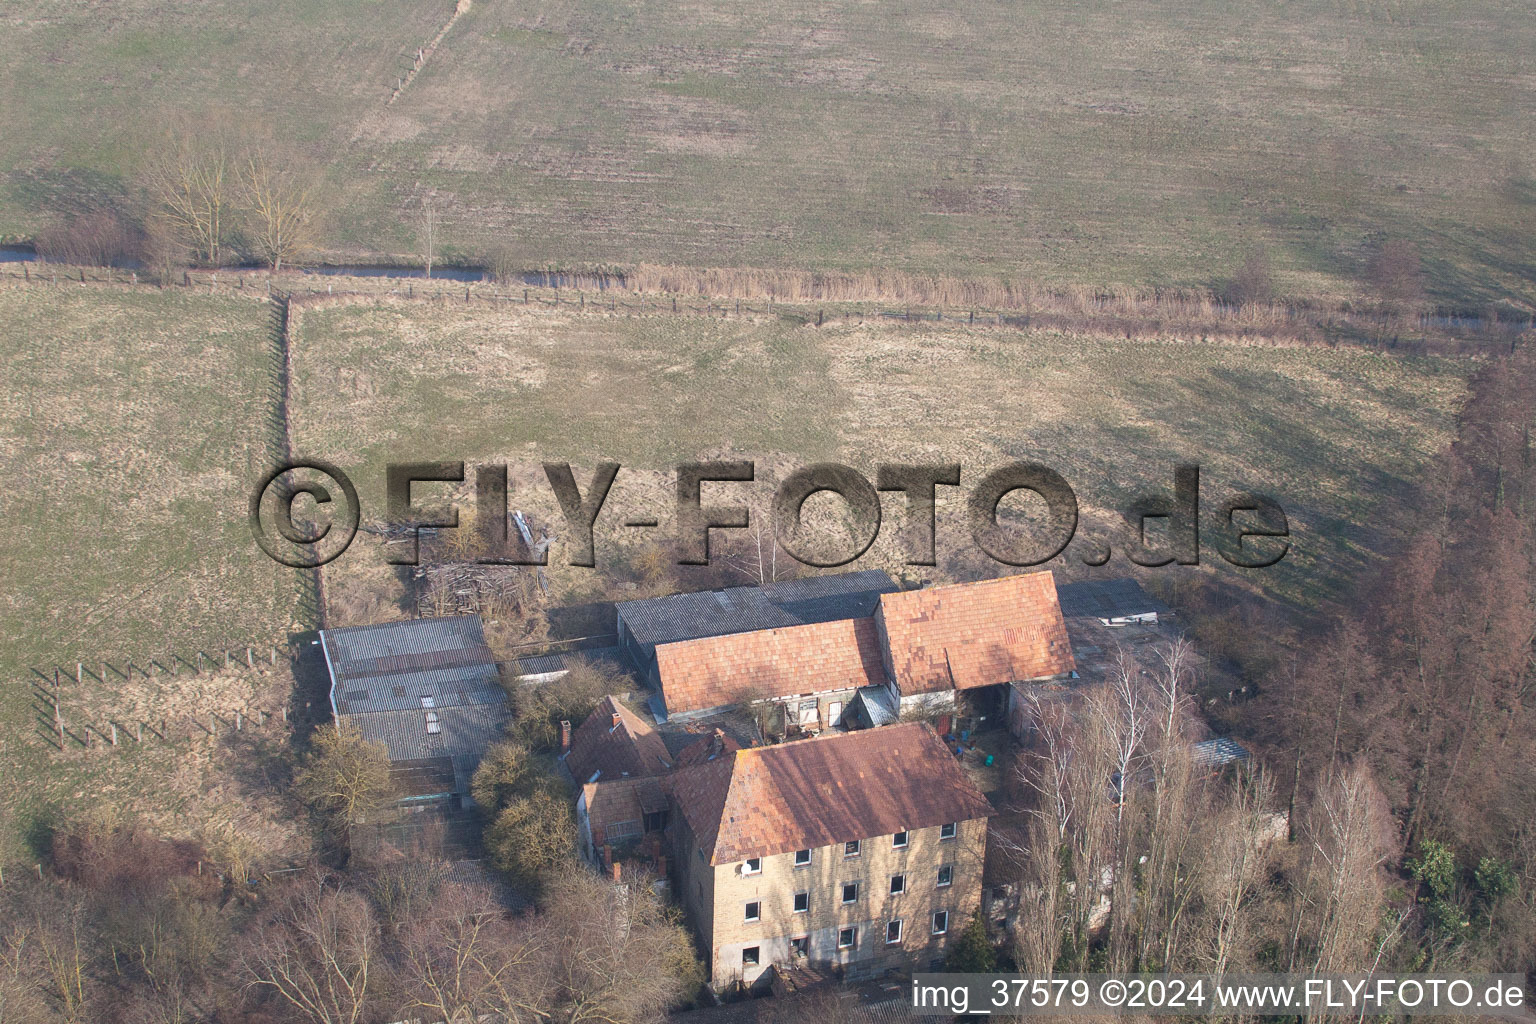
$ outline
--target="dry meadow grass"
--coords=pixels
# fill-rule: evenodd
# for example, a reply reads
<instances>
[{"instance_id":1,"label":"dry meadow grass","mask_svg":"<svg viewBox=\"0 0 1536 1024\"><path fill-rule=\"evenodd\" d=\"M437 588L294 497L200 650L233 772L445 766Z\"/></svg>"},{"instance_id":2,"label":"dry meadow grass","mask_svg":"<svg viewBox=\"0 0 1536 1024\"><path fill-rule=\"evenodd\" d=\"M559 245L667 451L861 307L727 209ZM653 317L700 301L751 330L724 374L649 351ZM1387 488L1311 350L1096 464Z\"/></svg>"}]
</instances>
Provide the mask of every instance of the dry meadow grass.
<instances>
[{"instance_id":1,"label":"dry meadow grass","mask_svg":"<svg viewBox=\"0 0 1536 1024\"><path fill-rule=\"evenodd\" d=\"M1143 341L952 325L829 321L822 329L774 319L627 315L533 307L445 309L384 299L305 310L295 338L295 448L330 459L355 474L366 514L383 521L383 469L390 461L510 462L514 504L560 532L561 515L539 467L540 461L571 461L583 486L597 460L624 464L600 519L597 570L570 567L557 543L550 570L557 602L621 596L671 525L673 464L702 457L756 459L758 484L733 491L763 511L776 479L811 461L842 460L871 476L880 462L958 461L968 483L1005 461L1028 458L1055 467L1071 482L1090 521L1107 522L1141 493L1170 491L1175 462L1201 463L1206 514L1233 490L1263 490L1290 513L1294 550L1277 568L1245 573L1246 583L1301 608L1326 602L1389 542L1416 474L1446 441L1468 368L1464 362L1337 349L1268 348ZM375 547L363 543L326 569L330 594L383 615L399 597L398 585ZM923 575L949 579L999 570L978 560L964 528L962 497L941 491L940 567ZM901 570L900 499L891 496L880 538L857 565ZM442 501L456 490L448 485L417 485L418 502ZM625 529L624 518L659 518L659 530ZM1081 573L1076 547L1056 567ZM1124 574L1129 565L1118 555L1102 573ZM836 503L826 497L821 512L836 519ZM1206 566L1225 570L1207 546ZM470 503L468 482L455 498Z\"/></svg>"},{"instance_id":2,"label":"dry meadow grass","mask_svg":"<svg viewBox=\"0 0 1536 1024\"><path fill-rule=\"evenodd\" d=\"M442 213L442 260L483 260L500 253L531 266L656 264L808 270L893 270L1067 284L1208 287L1233 273L1252 250L1266 249L1286 295L1352 294L1370 251L1385 238L1408 239L1425 254L1434 300L1463 307L1502 301L1530 308L1536 195L1531 154L1536 20L1515 0L1261 4L1211 0L925 4L606 5L479 2L463 13L397 99L395 86L454 13L454 2L280 0L256 19L205 0L176 5L140 0L105 10L56 4L12 9L4 18L11 58L0 72L0 234L29 234L79 196L130 198L135 167L171 118L215 114L283 135L330 173L333 251L417 256L416 215L427 200Z\"/></svg>"},{"instance_id":3,"label":"dry meadow grass","mask_svg":"<svg viewBox=\"0 0 1536 1024\"><path fill-rule=\"evenodd\" d=\"M128 797L158 821L184 829L201 820L190 799L214 815L214 804L235 800L228 753L216 750L186 761L168 748L55 752L34 686L51 684L51 665L65 666L66 720L78 736L87 723L102 735L110 721L174 718L189 706L230 715L253 698L233 678L225 695L217 677L117 675L130 658L136 665L256 642L283 642L301 620L295 579L254 549L246 521L247 490L268 462L269 361L266 303L249 298L166 290L0 285L8 386L0 403L0 465L9 484L0 502L7 528L0 546L6 581L0 601L1 667L9 696L0 704L0 775L12 842L50 816ZM77 660L88 672L83 688L72 680ZM117 666L101 683L101 660Z\"/></svg>"}]
</instances>

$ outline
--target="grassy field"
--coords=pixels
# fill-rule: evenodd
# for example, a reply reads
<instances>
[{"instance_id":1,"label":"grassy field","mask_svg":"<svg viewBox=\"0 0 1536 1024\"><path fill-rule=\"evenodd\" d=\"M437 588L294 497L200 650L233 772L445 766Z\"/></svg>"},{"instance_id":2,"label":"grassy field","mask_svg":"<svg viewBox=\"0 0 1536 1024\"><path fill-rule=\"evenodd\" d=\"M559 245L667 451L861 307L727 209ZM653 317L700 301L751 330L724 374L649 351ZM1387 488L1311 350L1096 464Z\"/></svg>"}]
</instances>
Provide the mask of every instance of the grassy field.
<instances>
[{"instance_id":1,"label":"grassy field","mask_svg":"<svg viewBox=\"0 0 1536 1024\"><path fill-rule=\"evenodd\" d=\"M99 801L137 802L155 817L190 829L223 798L208 776L229 760L216 743L188 761L183 746L53 751L34 690L34 667L87 663L86 686L64 685L66 721L78 738L86 725L102 736L110 724L214 712L227 716L258 703L275 712L287 696L282 682L229 678L227 687L205 675L195 682L186 670L172 683L119 676L129 658L139 665L260 640L282 642L301 618L296 580L255 550L245 518L249 487L269 460L267 422L271 370L266 303L244 297L35 285L0 287L0 317L8 386L0 403L0 469L9 484L0 498L0 514L8 525L0 544L5 583L0 593L0 676L7 696L0 703L0 801L12 843L50 807L78 809ZM100 683L102 659L116 666Z\"/></svg>"},{"instance_id":2,"label":"grassy field","mask_svg":"<svg viewBox=\"0 0 1536 1024\"><path fill-rule=\"evenodd\" d=\"M1278 567L1250 573L1252 583L1284 601L1310 607L1334 597L1391 534L1406 488L1449 434L1468 365L1442 359L1402 359L1352 350L1147 343L990 328L835 321L820 329L777 320L587 314L526 307L464 310L386 302L307 309L295 333L294 449L330 459L354 474L366 512L382 519L385 463L440 459L511 462L515 505L558 525L560 515L537 464L548 459L573 461L583 484L600 458L625 464L600 521L599 570L551 568L560 600L598 596L630 570L648 534L617 525L630 516L655 515L666 529L672 510L670 466L698 456L752 458L759 462L754 504L765 507L775 477L812 461L835 458L872 475L881 461L959 461L967 483L1012 458L1042 461L1066 475L1091 519L1126 507L1137 494L1170 491L1175 462L1199 462L1207 512L1234 489L1262 490L1275 496L1289 512L1295 549ZM960 501L949 491L940 515L942 578L1000 569L979 563L964 526ZM326 569L333 597L389 579L378 553L363 544ZM901 570L899 502L887 499L887 527L859 564ZM1074 547L1056 567L1082 572ZM1103 572L1122 576L1129 565L1119 556Z\"/></svg>"},{"instance_id":3,"label":"grassy field","mask_svg":"<svg viewBox=\"0 0 1536 1024\"><path fill-rule=\"evenodd\" d=\"M167 118L214 111L294 137L330 170L337 251L413 253L415 211L429 198L443 211L444 254L474 260L505 249L526 264L671 264L819 269L877 267L1065 282L1208 285L1231 273L1250 249L1267 248L1284 289L1297 294L1349 293L1372 246L1387 236L1416 242L1426 260L1434 299L1459 305L1536 299L1529 237L1536 226L1531 110L1536 104L1536 23L1515 0L1260 3L1256 0L986 1L939 10L921 3L711 5L584 0L556 8L515 0L478 0L458 18L398 99L387 102L415 57L450 21L452 2L282 0L253 12L199 1L88 7L12 5L4 17L11 55L0 78L0 234L35 231L60 199L79 190L119 191Z\"/></svg>"},{"instance_id":4,"label":"grassy field","mask_svg":"<svg viewBox=\"0 0 1536 1024\"><path fill-rule=\"evenodd\" d=\"M1091 519L1124 506L1131 495L1168 487L1174 461L1202 463L1207 507L1236 486L1270 491L1290 511L1296 550L1277 568L1251 574L1251 584L1284 601L1308 607L1330 599L1391 536L1405 489L1447 437L1470 364L1439 358L1401 359L1354 350L1135 342L989 327L833 320L820 329L779 318L610 313L337 296L294 307L292 420L294 452L334 460L355 476L367 516L382 516L383 465L410 459L507 460L513 467L514 504L559 529L560 518L537 463L568 458L582 481L599 458L625 463L599 526L599 569L572 569L557 546L550 571L556 603L623 596L672 521L671 466L696 456L755 458L760 482L747 496L761 510L777 477L812 460L839 459L870 473L880 461L956 460L968 480L1014 457L1044 461L1068 476ZM9 284L0 288L9 377L0 464L14 485L0 501L9 529L1 541L4 701L0 703L0 830L11 857L52 813L102 805L135 810L172 831L208 836L222 849L292 849L303 836L281 794L288 748L281 728L231 730L233 712L278 711L294 685L284 665L145 679L148 660L283 636L306 622L294 576L259 555L244 522L248 488L270 458L271 360L265 302L225 292ZM362 541L326 571L333 605L362 618L398 616L399 577ZM121 727L120 748L51 747L46 689L34 667L135 661L141 671L63 686L64 713L73 736ZM947 494L940 512L940 569L910 573L944 580L1000 570L979 558L962 526L960 499ZM902 571L897 503L887 502L887 527L861 564ZM172 743L128 741L136 722L170 718L179 735ZM662 530L625 530L620 521L654 514ZM216 738L185 724L219 715ZM1073 548L1055 569L1083 574ZM1118 557L1102 573L1127 571Z\"/></svg>"}]
</instances>

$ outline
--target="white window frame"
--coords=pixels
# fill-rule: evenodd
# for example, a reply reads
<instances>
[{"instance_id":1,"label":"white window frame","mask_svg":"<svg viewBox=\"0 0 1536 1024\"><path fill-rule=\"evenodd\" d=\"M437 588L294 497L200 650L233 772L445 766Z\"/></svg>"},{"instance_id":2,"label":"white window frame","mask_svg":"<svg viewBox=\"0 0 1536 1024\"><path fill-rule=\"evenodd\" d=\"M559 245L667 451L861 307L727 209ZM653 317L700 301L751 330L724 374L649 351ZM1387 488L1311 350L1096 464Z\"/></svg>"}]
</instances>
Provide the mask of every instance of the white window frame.
<instances>
[{"instance_id":1,"label":"white window frame","mask_svg":"<svg viewBox=\"0 0 1536 1024\"><path fill-rule=\"evenodd\" d=\"M910 840L910 834L908 830L903 830L893 834L893 849L905 849L909 846Z\"/></svg>"},{"instance_id":2,"label":"white window frame","mask_svg":"<svg viewBox=\"0 0 1536 1024\"><path fill-rule=\"evenodd\" d=\"M840 928L837 937L837 949L842 950L853 949L857 948L858 935L859 927L855 925ZM851 936L851 940L845 944L843 941L843 933L847 933Z\"/></svg>"},{"instance_id":3,"label":"white window frame","mask_svg":"<svg viewBox=\"0 0 1536 1024\"><path fill-rule=\"evenodd\" d=\"M938 936L947 934L949 919L949 914L948 910L939 910L933 912L931 920L931 935ZM941 915L943 919L943 926L938 928L938 922Z\"/></svg>"},{"instance_id":4,"label":"white window frame","mask_svg":"<svg viewBox=\"0 0 1536 1024\"><path fill-rule=\"evenodd\" d=\"M891 876L891 884L887 894L891 895L903 895L906 891L906 877L905 873L899 873Z\"/></svg>"},{"instance_id":5,"label":"white window frame","mask_svg":"<svg viewBox=\"0 0 1536 1024\"><path fill-rule=\"evenodd\" d=\"M842 905L852 905L858 902L860 884L857 880L853 882L846 882L841 884L841 898ZM853 899L847 898L847 890L851 887L853 890Z\"/></svg>"},{"instance_id":6,"label":"white window frame","mask_svg":"<svg viewBox=\"0 0 1536 1024\"><path fill-rule=\"evenodd\" d=\"M751 947L743 947L742 954L742 967L761 966L761 951L760 946L755 946ZM754 957L751 961L747 959L749 950L754 952Z\"/></svg>"},{"instance_id":7,"label":"white window frame","mask_svg":"<svg viewBox=\"0 0 1536 1024\"><path fill-rule=\"evenodd\" d=\"M862 840L853 840L844 842L844 855L845 859L850 859L860 857L862 852Z\"/></svg>"},{"instance_id":8,"label":"white window frame","mask_svg":"<svg viewBox=\"0 0 1536 1024\"><path fill-rule=\"evenodd\" d=\"M887 922L886 938L885 941L887 945L896 945L902 943L904 928L903 919L899 918ZM894 939L891 935L891 927L893 924L897 930Z\"/></svg>"},{"instance_id":9,"label":"white window frame","mask_svg":"<svg viewBox=\"0 0 1536 1024\"><path fill-rule=\"evenodd\" d=\"M793 893L792 908L793 913L808 913L809 905L809 891L801 891ZM803 898L806 906L802 907L796 905Z\"/></svg>"},{"instance_id":10,"label":"white window frame","mask_svg":"<svg viewBox=\"0 0 1536 1024\"><path fill-rule=\"evenodd\" d=\"M958 832L958 822L944 823L940 827L940 841L948 841L956 839Z\"/></svg>"},{"instance_id":11,"label":"white window frame","mask_svg":"<svg viewBox=\"0 0 1536 1024\"><path fill-rule=\"evenodd\" d=\"M953 865L946 864L939 866L938 871L936 888L950 887L953 883ZM947 880L945 873L948 872Z\"/></svg>"},{"instance_id":12,"label":"white window frame","mask_svg":"<svg viewBox=\"0 0 1536 1024\"><path fill-rule=\"evenodd\" d=\"M747 901L744 905L744 922L756 922L761 920L761 901Z\"/></svg>"},{"instance_id":13,"label":"white window frame","mask_svg":"<svg viewBox=\"0 0 1536 1024\"><path fill-rule=\"evenodd\" d=\"M794 866L798 868L810 866L812 862L812 852L809 848L795 852Z\"/></svg>"},{"instance_id":14,"label":"white window frame","mask_svg":"<svg viewBox=\"0 0 1536 1024\"><path fill-rule=\"evenodd\" d=\"M762 869L761 858L748 858L742 864L742 875L753 875L760 874Z\"/></svg>"}]
</instances>

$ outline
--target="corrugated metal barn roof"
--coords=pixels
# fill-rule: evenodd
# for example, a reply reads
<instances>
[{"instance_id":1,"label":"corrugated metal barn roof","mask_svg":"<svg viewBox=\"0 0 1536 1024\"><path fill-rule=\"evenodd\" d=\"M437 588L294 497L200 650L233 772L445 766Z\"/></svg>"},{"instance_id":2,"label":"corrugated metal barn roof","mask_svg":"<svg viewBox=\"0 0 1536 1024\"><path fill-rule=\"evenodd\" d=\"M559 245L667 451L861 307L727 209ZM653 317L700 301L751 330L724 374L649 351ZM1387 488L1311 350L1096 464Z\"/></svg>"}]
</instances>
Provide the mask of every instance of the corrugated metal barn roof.
<instances>
[{"instance_id":1,"label":"corrugated metal barn roof","mask_svg":"<svg viewBox=\"0 0 1536 1024\"><path fill-rule=\"evenodd\" d=\"M440 732L427 732L427 712L419 708L415 710L383 711L347 716L347 722L356 728L364 739L385 743L391 762L410 761L442 757L478 760L485 750L501 736L508 709L504 703L440 709L434 712Z\"/></svg>"},{"instance_id":2,"label":"corrugated metal barn roof","mask_svg":"<svg viewBox=\"0 0 1536 1024\"><path fill-rule=\"evenodd\" d=\"M900 590L888 574L880 570L867 571L810 577L757 587L740 587L624 602L618 605L618 617L639 644L651 645L872 615L881 594Z\"/></svg>"},{"instance_id":3,"label":"corrugated metal barn roof","mask_svg":"<svg viewBox=\"0 0 1536 1024\"><path fill-rule=\"evenodd\" d=\"M430 698L437 708L502 703L506 698L492 653L486 644L480 616L470 615L445 618L432 618L322 631L334 686L333 698L337 712L346 715L422 708L422 697Z\"/></svg>"},{"instance_id":4,"label":"corrugated metal barn roof","mask_svg":"<svg viewBox=\"0 0 1536 1024\"><path fill-rule=\"evenodd\" d=\"M1062 614L1067 617L1085 616L1103 619L1118 619L1150 614L1166 615L1172 611L1168 606L1147 594L1135 579L1129 577L1111 580L1097 580L1063 584L1058 584L1056 589Z\"/></svg>"}]
</instances>

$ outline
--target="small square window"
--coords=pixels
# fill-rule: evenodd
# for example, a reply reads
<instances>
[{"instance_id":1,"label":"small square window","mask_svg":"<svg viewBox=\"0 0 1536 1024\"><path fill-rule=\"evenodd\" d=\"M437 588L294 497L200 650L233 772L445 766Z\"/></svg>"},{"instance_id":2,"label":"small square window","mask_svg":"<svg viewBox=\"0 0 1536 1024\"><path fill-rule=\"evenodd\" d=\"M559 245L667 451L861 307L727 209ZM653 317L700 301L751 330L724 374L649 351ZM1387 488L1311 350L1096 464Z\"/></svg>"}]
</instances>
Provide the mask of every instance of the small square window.
<instances>
[{"instance_id":1,"label":"small square window","mask_svg":"<svg viewBox=\"0 0 1536 1024\"><path fill-rule=\"evenodd\" d=\"M951 840L955 838L957 834L957 823L949 823L940 825L940 840Z\"/></svg>"},{"instance_id":2,"label":"small square window","mask_svg":"<svg viewBox=\"0 0 1536 1024\"><path fill-rule=\"evenodd\" d=\"M441 726L438 715L435 711L425 711L425 729L428 734L437 734L441 733Z\"/></svg>"},{"instance_id":3,"label":"small square window","mask_svg":"<svg viewBox=\"0 0 1536 1024\"><path fill-rule=\"evenodd\" d=\"M842 903L849 904L856 902L858 897L858 882L844 883L842 886Z\"/></svg>"},{"instance_id":4,"label":"small square window","mask_svg":"<svg viewBox=\"0 0 1536 1024\"><path fill-rule=\"evenodd\" d=\"M808 849L796 851L794 858L794 864L796 867L807 866L811 864L811 855L812 851Z\"/></svg>"},{"instance_id":5,"label":"small square window","mask_svg":"<svg viewBox=\"0 0 1536 1024\"><path fill-rule=\"evenodd\" d=\"M953 876L953 869L952 865L944 865L938 868L937 883L937 887L946 887L952 884Z\"/></svg>"},{"instance_id":6,"label":"small square window","mask_svg":"<svg viewBox=\"0 0 1536 1024\"><path fill-rule=\"evenodd\" d=\"M861 849L861 842L857 840L845 842L844 853L846 858L856 857L860 855Z\"/></svg>"},{"instance_id":7,"label":"small square window","mask_svg":"<svg viewBox=\"0 0 1536 1024\"><path fill-rule=\"evenodd\" d=\"M893 834L893 848L901 849L908 847L909 837L909 833L905 830L897 832Z\"/></svg>"},{"instance_id":8,"label":"small square window","mask_svg":"<svg viewBox=\"0 0 1536 1024\"><path fill-rule=\"evenodd\" d=\"M889 891L891 895L898 895L905 892L905 874L897 874L890 877L890 886Z\"/></svg>"},{"instance_id":9,"label":"small square window","mask_svg":"<svg viewBox=\"0 0 1536 1024\"><path fill-rule=\"evenodd\" d=\"M932 934L937 935L942 935L947 932L948 918L948 912L940 910L934 913L932 919Z\"/></svg>"},{"instance_id":10,"label":"small square window","mask_svg":"<svg viewBox=\"0 0 1536 1024\"><path fill-rule=\"evenodd\" d=\"M790 949L792 956L799 957L807 957L809 948L808 935L790 938Z\"/></svg>"},{"instance_id":11,"label":"small square window","mask_svg":"<svg viewBox=\"0 0 1536 1024\"><path fill-rule=\"evenodd\" d=\"M744 920L747 922L754 922L759 920L760 916L760 902L754 901L745 903L745 913Z\"/></svg>"},{"instance_id":12,"label":"small square window","mask_svg":"<svg viewBox=\"0 0 1536 1024\"><path fill-rule=\"evenodd\" d=\"M744 966L754 966L759 964L760 956L760 946L745 947L742 952L742 962Z\"/></svg>"},{"instance_id":13,"label":"small square window","mask_svg":"<svg viewBox=\"0 0 1536 1024\"><path fill-rule=\"evenodd\" d=\"M761 858L750 858L743 863L743 875L751 875L760 873L761 869Z\"/></svg>"},{"instance_id":14,"label":"small square window","mask_svg":"<svg viewBox=\"0 0 1536 1024\"><path fill-rule=\"evenodd\" d=\"M420 698L420 704L423 709L430 709L435 707L435 698L431 695L422 695Z\"/></svg>"},{"instance_id":15,"label":"small square window","mask_svg":"<svg viewBox=\"0 0 1536 1024\"><path fill-rule=\"evenodd\" d=\"M808 892L796 892L793 898L793 908L795 913L803 913L808 911Z\"/></svg>"},{"instance_id":16,"label":"small square window","mask_svg":"<svg viewBox=\"0 0 1536 1024\"><path fill-rule=\"evenodd\" d=\"M900 942L902 938L902 920L899 919L888 922L887 928L886 939L887 944L895 944Z\"/></svg>"},{"instance_id":17,"label":"small square window","mask_svg":"<svg viewBox=\"0 0 1536 1024\"><path fill-rule=\"evenodd\" d=\"M838 936L838 949L845 949L853 948L856 944L857 940L857 927L848 927L840 929Z\"/></svg>"}]
</instances>

